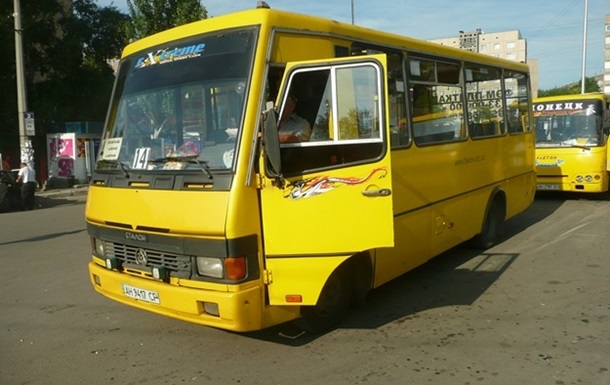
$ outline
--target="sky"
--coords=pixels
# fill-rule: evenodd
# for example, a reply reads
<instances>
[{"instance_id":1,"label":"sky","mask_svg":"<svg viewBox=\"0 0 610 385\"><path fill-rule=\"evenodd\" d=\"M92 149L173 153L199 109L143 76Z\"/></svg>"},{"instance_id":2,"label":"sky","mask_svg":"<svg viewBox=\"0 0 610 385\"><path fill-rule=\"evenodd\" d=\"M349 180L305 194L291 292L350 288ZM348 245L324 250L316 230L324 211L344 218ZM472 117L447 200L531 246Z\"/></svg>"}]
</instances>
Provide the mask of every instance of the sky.
<instances>
[{"instance_id":1,"label":"sky","mask_svg":"<svg viewBox=\"0 0 610 385\"><path fill-rule=\"evenodd\" d=\"M444 0L370 0L267 0L270 8L328 18L348 23L352 23L352 4L355 24L365 27L426 40L458 36L460 31L471 32L479 28L485 33L519 30L527 41L528 51L528 60L539 60L539 89L548 89L579 81L582 77L585 5L588 1L585 68L587 77L603 74L604 68L604 39L605 17L610 14L610 0L470 0L466 1ZM256 7L256 0L201 0L202 5L206 7L209 18ZM98 7L113 6L128 14L127 0L96 0Z\"/></svg>"}]
</instances>

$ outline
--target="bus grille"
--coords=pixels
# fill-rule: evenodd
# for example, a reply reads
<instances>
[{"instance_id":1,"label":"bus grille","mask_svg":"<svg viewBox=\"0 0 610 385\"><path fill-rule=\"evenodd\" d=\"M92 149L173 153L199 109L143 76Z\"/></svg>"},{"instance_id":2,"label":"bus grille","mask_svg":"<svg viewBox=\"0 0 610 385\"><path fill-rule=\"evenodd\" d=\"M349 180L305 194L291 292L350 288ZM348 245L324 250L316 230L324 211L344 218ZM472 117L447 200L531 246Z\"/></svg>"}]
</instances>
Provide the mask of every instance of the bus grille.
<instances>
[{"instance_id":1,"label":"bus grille","mask_svg":"<svg viewBox=\"0 0 610 385\"><path fill-rule=\"evenodd\" d=\"M144 274L145 271L149 271L152 266L163 267L169 272L177 273L172 275L187 277L191 275L191 259L189 256L164 252L117 243L105 241L104 244L107 256L115 257L121 264L127 272L136 274L149 276L149 273ZM143 254L142 251L145 251L145 258L142 258ZM138 268L143 270L137 274Z\"/></svg>"}]
</instances>

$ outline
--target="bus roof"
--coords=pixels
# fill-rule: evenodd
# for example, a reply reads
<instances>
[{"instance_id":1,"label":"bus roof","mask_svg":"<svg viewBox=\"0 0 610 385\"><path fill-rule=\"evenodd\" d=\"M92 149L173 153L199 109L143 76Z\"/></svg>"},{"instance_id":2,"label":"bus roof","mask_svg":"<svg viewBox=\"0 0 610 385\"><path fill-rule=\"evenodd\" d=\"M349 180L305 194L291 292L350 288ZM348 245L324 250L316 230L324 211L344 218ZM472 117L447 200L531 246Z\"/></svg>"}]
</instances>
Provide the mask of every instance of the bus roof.
<instances>
[{"instance_id":1,"label":"bus roof","mask_svg":"<svg viewBox=\"0 0 610 385\"><path fill-rule=\"evenodd\" d=\"M435 54L456 60L476 62L524 71L528 71L528 65L521 63L497 58L418 39L366 28L319 17L311 16L264 8L257 8L223 15L198 21L170 29L144 38L134 42L125 47L122 57L128 56L136 52L161 44L182 38L199 34L223 29L258 25L268 28L274 28L312 33L320 33L385 47L417 53Z\"/></svg>"}]
</instances>

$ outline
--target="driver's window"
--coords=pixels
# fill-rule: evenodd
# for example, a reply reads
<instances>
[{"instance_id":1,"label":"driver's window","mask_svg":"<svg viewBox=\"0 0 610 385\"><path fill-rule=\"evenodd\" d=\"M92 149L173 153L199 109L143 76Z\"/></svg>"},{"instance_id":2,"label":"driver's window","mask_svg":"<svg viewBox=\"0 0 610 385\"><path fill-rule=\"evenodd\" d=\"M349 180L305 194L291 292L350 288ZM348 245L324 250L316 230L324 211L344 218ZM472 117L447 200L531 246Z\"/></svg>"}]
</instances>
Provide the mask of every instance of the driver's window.
<instances>
[{"instance_id":1,"label":"driver's window","mask_svg":"<svg viewBox=\"0 0 610 385\"><path fill-rule=\"evenodd\" d=\"M371 160L382 156L384 132L383 118L384 115L380 68L372 63L361 64L298 70L291 74L287 90L284 94L278 125L281 147L282 166L285 174L296 174L315 169ZM287 113L298 117L291 120L286 119ZM282 135L294 135L290 140L285 140ZM289 124L289 129L285 128L284 124Z\"/></svg>"}]
</instances>

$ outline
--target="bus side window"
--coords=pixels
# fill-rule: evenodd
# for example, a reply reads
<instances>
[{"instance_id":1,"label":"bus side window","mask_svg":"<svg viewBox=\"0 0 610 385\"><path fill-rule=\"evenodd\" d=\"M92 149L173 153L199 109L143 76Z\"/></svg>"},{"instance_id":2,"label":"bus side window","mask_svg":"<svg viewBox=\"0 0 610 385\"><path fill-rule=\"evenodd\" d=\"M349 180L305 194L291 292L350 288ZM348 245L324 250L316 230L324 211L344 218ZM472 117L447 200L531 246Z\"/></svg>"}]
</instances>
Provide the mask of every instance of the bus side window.
<instances>
[{"instance_id":1,"label":"bus side window","mask_svg":"<svg viewBox=\"0 0 610 385\"><path fill-rule=\"evenodd\" d=\"M409 63L410 96L412 116L413 137L417 146L461 140L465 138L464 125L462 89L459 84L460 65L426 59L410 58Z\"/></svg>"},{"instance_id":2,"label":"bus side window","mask_svg":"<svg viewBox=\"0 0 610 385\"><path fill-rule=\"evenodd\" d=\"M501 70L496 68L482 66L468 63L465 68L465 75L468 109L468 124L470 136L473 138L488 137L504 135L506 131L503 118L504 114L503 110L504 100L502 90L502 83Z\"/></svg>"},{"instance_id":3,"label":"bus side window","mask_svg":"<svg viewBox=\"0 0 610 385\"><path fill-rule=\"evenodd\" d=\"M527 78L526 74L516 72L506 71L504 75L504 87L505 103L507 111L506 116L507 129L509 133L516 133L530 131L531 127L529 120L528 101L528 95Z\"/></svg>"}]
</instances>

